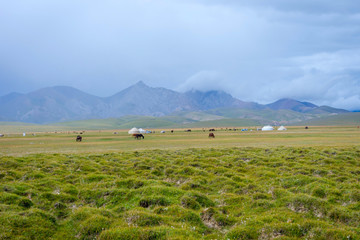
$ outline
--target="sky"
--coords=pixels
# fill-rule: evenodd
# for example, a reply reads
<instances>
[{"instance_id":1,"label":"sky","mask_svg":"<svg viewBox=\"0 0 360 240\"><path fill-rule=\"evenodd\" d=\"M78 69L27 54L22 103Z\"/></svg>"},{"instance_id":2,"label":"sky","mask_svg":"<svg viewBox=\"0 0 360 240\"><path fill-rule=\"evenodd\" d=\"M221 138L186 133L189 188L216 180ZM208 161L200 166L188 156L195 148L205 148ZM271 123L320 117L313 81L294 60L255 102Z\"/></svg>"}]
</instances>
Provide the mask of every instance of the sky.
<instances>
[{"instance_id":1,"label":"sky","mask_svg":"<svg viewBox=\"0 0 360 240\"><path fill-rule=\"evenodd\" d=\"M202 90L224 90L242 101L252 101L264 104L287 98L351 110L360 110L360 4L357 0L153 0L12 0L0 0L0 97L12 92L27 93L44 87L59 86L70 86L97 96L110 96L140 81L152 87L163 87L177 91Z\"/></svg>"}]
</instances>

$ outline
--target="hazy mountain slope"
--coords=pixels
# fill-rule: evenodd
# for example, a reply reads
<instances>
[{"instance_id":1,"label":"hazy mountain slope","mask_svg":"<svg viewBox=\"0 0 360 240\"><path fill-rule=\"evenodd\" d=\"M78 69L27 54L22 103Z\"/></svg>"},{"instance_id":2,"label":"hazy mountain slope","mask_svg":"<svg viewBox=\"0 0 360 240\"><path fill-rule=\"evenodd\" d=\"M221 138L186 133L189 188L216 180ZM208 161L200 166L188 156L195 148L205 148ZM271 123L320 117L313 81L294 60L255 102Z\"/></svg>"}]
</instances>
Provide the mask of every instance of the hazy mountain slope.
<instances>
[{"instance_id":1,"label":"hazy mountain slope","mask_svg":"<svg viewBox=\"0 0 360 240\"><path fill-rule=\"evenodd\" d=\"M180 112L172 113L171 115L175 117L183 117L189 120L198 121L207 121L224 119L225 117L219 115L211 114L207 113L203 111L198 111L196 112Z\"/></svg>"},{"instance_id":2,"label":"hazy mountain slope","mask_svg":"<svg viewBox=\"0 0 360 240\"><path fill-rule=\"evenodd\" d=\"M282 109L291 110L298 112L307 112L317 108L319 107L309 102L302 102L291 99L285 98L286 99L281 99L273 103L265 105L269 108L274 110L278 110Z\"/></svg>"},{"instance_id":3,"label":"hazy mountain slope","mask_svg":"<svg viewBox=\"0 0 360 240\"><path fill-rule=\"evenodd\" d=\"M20 95L11 99L5 103L1 102L0 107L1 116L7 120L40 123L69 120L70 119L84 119L104 116L103 112L104 104L100 98L85 93L70 87L54 87L50 88L45 88L28 94Z\"/></svg>"},{"instance_id":4,"label":"hazy mountain slope","mask_svg":"<svg viewBox=\"0 0 360 240\"><path fill-rule=\"evenodd\" d=\"M223 108L219 109L214 109L205 111L210 114L219 115L228 118L232 118L251 119L256 120L263 124L286 124L298 122L314 118L317 118L321 115L310 114L297 112L292 110L287 110L283 109L279 110L265 109L260 110L252 109L228 108Z\"/></svg>"},{"instance_id":5,"label":"hazy mountain slope","mask_svg":"<svg viewBox=\"0 0 360 240\"><path fill-rule=\"evenodd\" d=\"M138 83L106 99L106 101L109 105L110 111L114 112L113 117L128 115L140 115L161 116L166 115L175 111L193 110L193 106L187 98L183 94L170 90L163 88L153 88L149 87L142 82L138 82Z\"/></svg>"},{"instance_id":6,"label":"hazy mountain slope","mask_svg":"<svg viewBox=\"0 0 360 240\"><path fill-rule=\"evenodd\" d=\"M308 111L307 112L307 113L316 114L332 114L336 113L337 114L348 113L349 111L342 109L333 108L328 106L322 106L315 108Z\"/></svg>"},{"instance_id":7,"label":"hazy mountain slope","mask_svg":"<svg viewBox=\"0 0 360 240\"><path fill-rule=\"evenodd\" d=\"M18 121L32 123L45 123L87 119L95 119L118 118L128 115L161 116L173 115L179 117L181 113L187 122L206 120L218 120L224 118L238 118L251 119L272 122L272 121L295 122L335 113L343 113L348 111L325 106L319 107L311 103L298 101L291 99L283 99L267 105L262 105L257 103L241 101L222 91L210 91L206 92L192 91L181 93L167 89L150 87L141 82L129 87L110 97L102 98L88 94L74 88L64 86L44 88L27 94L21 94L15 93L0 97L0 121Z\"/></svg>"},{"instance_id":8,"label":"hazy mountain slope","mask_svg":"<svg viewBox=\"0 0 360 240\"><path fill-rule=\"evenodd\" d=\"M265 107L261 105L256 103L250 102L245 102L240 100L233 97L229 94L225 92L221 91L210 91L206 92L196 91L189 91L184 94L188 97L188 98L192 100L193 104L195 105L197 109L206 110L217 108L224 108L235 107L249 109L262 109Z\"/></svg>"},{"instance_id":9,"label":"hazy mountain slope","mask_svg":"<svg viewBox=\"0 0 360 240\"><path fill-rule=\"evenodd\" d=\"M305 125L320 126L325 125L329 126L344 125L351 125L355 127L360 126L360 112L348 112L346 113L329 115L314 119L312 119L298 123L298 124Z\"/></svg>"}]
</instances>

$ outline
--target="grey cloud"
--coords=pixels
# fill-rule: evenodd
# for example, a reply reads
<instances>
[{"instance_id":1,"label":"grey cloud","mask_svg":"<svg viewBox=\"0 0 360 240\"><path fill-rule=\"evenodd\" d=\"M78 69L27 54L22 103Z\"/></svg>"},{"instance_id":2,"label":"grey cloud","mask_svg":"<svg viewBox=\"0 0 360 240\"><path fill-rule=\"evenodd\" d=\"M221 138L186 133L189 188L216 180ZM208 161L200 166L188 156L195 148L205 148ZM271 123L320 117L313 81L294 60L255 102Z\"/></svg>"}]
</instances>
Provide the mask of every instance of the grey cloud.
<instances>
[{"instance_id":1,"label":"grey cloud","mask_svg":"<svg viewBox=\"0 0 360 240\"><path fill-rule=\"evenodd\" d=\"M360 12L360 7L358 2L350 0L335 1L319 0L261 0L244 0L240 1L236 0L198 0L198 2L206 5L210 4L215 5L224 5L241 7L258 8L264 9L265 8L270 8L275 9L280 11L301 12L305 12L309 14L330 13L355 14Z\"/></svg>"}]
</instances>

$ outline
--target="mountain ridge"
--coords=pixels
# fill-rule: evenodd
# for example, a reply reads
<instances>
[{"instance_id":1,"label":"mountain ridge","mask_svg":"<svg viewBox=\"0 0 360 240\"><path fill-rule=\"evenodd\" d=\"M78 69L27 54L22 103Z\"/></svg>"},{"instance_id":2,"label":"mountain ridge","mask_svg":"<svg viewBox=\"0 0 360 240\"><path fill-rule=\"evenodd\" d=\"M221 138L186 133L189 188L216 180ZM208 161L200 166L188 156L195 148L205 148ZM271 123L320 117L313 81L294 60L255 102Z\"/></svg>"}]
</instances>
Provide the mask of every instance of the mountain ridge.
<instances>
[{"instance_id":1,"label":"mountain ridge","mask_svg":"<svg viewBox=\"0 0 360 240\"><path fill-rule=\"evenodd\" d=\"M72 87L64 86L58 86L43 88L26 94L12 93L4 96L0 96L0 121L18 121L30 123L47 123L77 120L94 119L114 118L129 115L156 116L157 117L170 115L179 112L196 112L207 111L215 109L244 109L254 111L262 111L268 109L276 111L287 110L305 114L319 115L334 114L340 114L348 111L327 106L320 106L307 102L301 102L293 99L285 98L269 104L264 105L253 102L245 102L233 97L228 93L221 91L211 91L203 92L194 90L183 93L160 87L151 87L140 81L135 84L126 88L111 96L107 97L100 97L92 95ZM255 115L252 113L245 116Z\"/></svg>"}]
</instances>

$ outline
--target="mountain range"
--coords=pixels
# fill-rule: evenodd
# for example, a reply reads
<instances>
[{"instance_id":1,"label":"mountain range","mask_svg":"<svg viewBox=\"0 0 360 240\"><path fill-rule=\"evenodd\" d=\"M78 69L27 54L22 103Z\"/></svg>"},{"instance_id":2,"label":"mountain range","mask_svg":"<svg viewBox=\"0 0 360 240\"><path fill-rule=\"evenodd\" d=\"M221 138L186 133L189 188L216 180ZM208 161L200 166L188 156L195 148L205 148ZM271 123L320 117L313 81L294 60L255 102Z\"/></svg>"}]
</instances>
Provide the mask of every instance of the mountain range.
<instances>
[{"instance_id":1,"label":"mountain range","mask_svg":"<svg viewBox=\"0 0 360 240\"><path fill-rule=\"evenodd\" d=\"M16 121L40 124L69 121L91 119L117 118L129 115L154 116L159 117L172 115L173 116L185 115L188 113L200 112L203 118L205 114L210 120L216 119L217 117L224 118L232 117L233 118L259 118L261 112L266 112L269 114L281 116L286 115L289 122L293 113L295 122L301 114L301 119L309 119L329 115L339 114L349 112L345 110L333 108L328 106L320 106L307 102L302 102L292 99L281 99L273 103L264 105L253 102L246 102L235 98L223 91L211 91L203 92L194 90L182 93L159 87L155 88L149 87L141 81L109 97L99 97L86 93L74 88L65 86L48 87L26 94L13 93L0 97L0 121ZM279 117L274 119L278 121L284 120Z\"/></svg>"}]
</instances>

